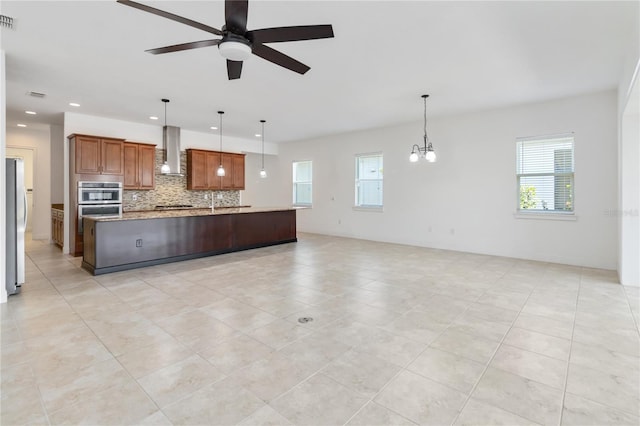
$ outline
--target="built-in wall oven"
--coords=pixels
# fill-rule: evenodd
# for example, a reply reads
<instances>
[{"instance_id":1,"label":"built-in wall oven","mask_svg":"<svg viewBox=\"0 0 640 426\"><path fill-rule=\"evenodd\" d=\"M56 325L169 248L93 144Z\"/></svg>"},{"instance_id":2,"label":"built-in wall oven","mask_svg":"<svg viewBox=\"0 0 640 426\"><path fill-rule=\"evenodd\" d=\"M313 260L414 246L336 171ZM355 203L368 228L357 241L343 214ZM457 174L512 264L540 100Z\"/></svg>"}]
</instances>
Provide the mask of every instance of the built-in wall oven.
<instances>
[{"instance_id":1,"label":"built-in wall oven","mask_svg":"<svg viewBox=\"0 0 640 426\"><path fill-rule=\"evenodd\" d=\"M122 183L118 182L96 182L82 181L78 183L78 234L83 234L83 219L85 216L112 217L122 217L122 194L123 192Z\"/></svg>"},{"instance_id":2,"label":"built-in wall oven","mask_svg":"<svg viewBox=\"0 0 640 426\"><path fill-rule=\"evenodd\" d=\"M78 204L122 204L123 187L121 182L100 182L80 181L78 184Z\"/></svg>"}]
</instances>

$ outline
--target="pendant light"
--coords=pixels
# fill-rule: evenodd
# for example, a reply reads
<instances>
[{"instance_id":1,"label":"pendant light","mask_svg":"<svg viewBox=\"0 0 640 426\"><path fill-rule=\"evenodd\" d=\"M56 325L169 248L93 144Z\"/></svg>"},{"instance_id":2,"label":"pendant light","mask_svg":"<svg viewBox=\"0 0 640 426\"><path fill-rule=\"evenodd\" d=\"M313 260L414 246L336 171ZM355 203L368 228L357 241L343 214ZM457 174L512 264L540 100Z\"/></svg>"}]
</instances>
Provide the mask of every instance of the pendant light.
<instances>
[{"instance_id":1,"label":"pendant light","mask_svg":"<svg viewBox=\"0 0 640 426\"><path fill-rule=\"evenodd\" d=\"M426 94L421 96L424 102L424 133L423 138L424 144L423 148L416 144L413 145L411 154L409 158L410 162L417 162L421 156L429 162L436 162L436 154L431 143L428 138L427 131L426 101L428 96L430 95Z\"/></svg>"},{"instance_id":2,"label":"pendant light","mask_svg":"<svg viewBox=\"0 0 640 426\"><path fill-rule=\"evenodd\" d=\"M217 176L222 177L226 176L225 175L225 170L222 163L222 116L224 113L224 111L218 111L220 124L219 123L220 144L220 164L217 170Z\"/></svg>"},{"instance_id":3,"label":"pendant light","mask_svg":"<svg viewBox=\"0 0 640 426\"><path fill-rule=\"evenodd\" d=\"M260 120L260 121L262 125L262 134L261 132L262 140L262 167L260 173L260 177L263 178L267 178L267 172L265 171L264 164L264 126L265 120Z\"/></svg>"},{"instance_id":4,"label":"pendant light","mask_svg":"<svg viewBox=\"0 0 640 426\"><path fill-rule=\"evenodd\" d=\"M164 162L160 170L160 174L167 174L171 173L170 167L167 160L167 148L166 133L163 128L163 138L164 158ZM162 99L164 106L165 113L164 128L166 128L167 124L167 104L171 101L168 99Z\"/></svg>"}]
</instances>

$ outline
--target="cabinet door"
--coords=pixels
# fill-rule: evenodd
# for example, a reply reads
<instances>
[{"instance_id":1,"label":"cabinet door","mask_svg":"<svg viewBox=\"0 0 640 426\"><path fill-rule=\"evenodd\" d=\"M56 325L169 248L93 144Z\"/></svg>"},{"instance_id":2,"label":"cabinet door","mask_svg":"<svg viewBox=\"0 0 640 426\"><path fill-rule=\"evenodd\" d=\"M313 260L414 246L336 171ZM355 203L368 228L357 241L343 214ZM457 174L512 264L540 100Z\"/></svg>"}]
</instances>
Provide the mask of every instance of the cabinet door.
<instances>
[{"instance_id":1,"label":"cabinet door","mask_svg":"<svg viewBox=\"0 0 640 426\"><path fill-rule=\"evenodd\" d=\"M245 189L245 155L233 155L232 180L232 185L233 189L241 190Z\"/></svg>"},{"instance_id":2,"label":"cabinet door","mask_svg":"<svg viewBox=\"0 0 640 426\"><path fill-rule=\"evenodd\" d=\"M233 154L222 153L221 156L222 160L222 164L225 170L225 175L221 179L221 189L234 189L233 186Z\"/></svg>"},{"instance_id":3,"label":"cabinet door","mask_svg":"<svg viewBox=\"0 0 640 426\"><path fill-rule=\"evenodd\" d=\"M217 171L220 164L220 153L216 152L206 152L206 165L207 183L208 189L215 190L221 189L221 178L217 175Z\"/></svg>"},{"instance_id":4,"label":"cabinet door","mask_svg":"<svg viewBox=\"0 0 640 426\"><path fill-rule=\"evenodd\" d=\"M124 189L137 189L139 186L139 176L138 167L139 161L138 148L138 144L130 143L124 143L123 147L124 153L124 180L123 185Z\"/></svg>"},{"instance_id":5,"label":"cabinet door","mask_svg":"<svg viewBox=\"0 0 640 426\"><path fill-rule=\"evenodd\" d=\"M77 136L75 139L75 172L78 174L100 174L100 139L98 138L82 136Z\"/></svg>"},{"instance_id":6,"label":"cabinet door","mask_svg":"<svg viewBox=\"0 0 640 426\"><path fill-rule=\"evenodd\" d=\"M104 139L100 141L102 145L101 152L101 174L116 175L123 175L123 165L124 161L123 146L123 142L114 140Z\"/></svg>"},{"instance_id":7,"label":"cabinet door","mask_svg":"<svg viewBox=\"0 0 640 426\"><path fill-rule=\"evenodd\" d=\"M138 184L140 189L155 189L155 146L151 145L138 145L138 171L139 175Z\"/></svg>"},{"instance_id":8,"label":"cabinet door","mask_svg":"<svg viewBox=\"0 0 640 426\"><path fill-rule=\"evenodd\" d=\"M191 150L187 150L187 190L204 189L208 189L207 178L207 160L205 151Z\"/></svg>"},{"instance_id":9,"label":"cabinet door","mask_svg":"<svg viewBox=\"0 0 640 426\"><path fill-rule=\"evenodd\" d=\"M51 230L52 240L54 243L58 243L58 224L57 211L52 209L51 214Z\"/></svg>"}]
</instances>

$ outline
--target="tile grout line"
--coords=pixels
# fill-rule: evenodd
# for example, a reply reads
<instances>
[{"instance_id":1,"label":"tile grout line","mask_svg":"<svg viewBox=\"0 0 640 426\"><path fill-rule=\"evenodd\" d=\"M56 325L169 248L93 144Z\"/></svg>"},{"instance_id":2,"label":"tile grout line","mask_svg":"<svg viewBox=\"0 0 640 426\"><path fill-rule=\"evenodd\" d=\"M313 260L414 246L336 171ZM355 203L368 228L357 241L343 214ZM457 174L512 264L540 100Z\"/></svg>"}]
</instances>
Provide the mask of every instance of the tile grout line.
<instances>
[{"instance_id":1,"label":"tile grout line","mask_svg":"<svg viewBox=\"0 0 640 426\"><path fill-rule=\"evenodd\" d=\"M578 290L576 296L575 304L575 308L571 333L571 337L569 347L569 352L566 363L567 367L566 370L561 403L560 411L560 415L558 425L562 425L563 418L564 414L565 400L567 392L567 388L569 375L571 366L571 360L576 321L581 290L582 290L582 280L584 268L581 268L580 273L580 279L578 283Z\"/></svg>"},{"instance_id":2,"label":"tile grout line","mask_svg":"<svg viewBox=\"0 0 640 426\"><path fill-rule=\"evenodd\" d=\"M459 419L460 415L468 403L480 382L489 368L495 356L502 346L507 336L512 329L514 325L530 298L535 288L530 291L530 292L518 312L518 315L514 317L508 329L503 336L496 348L487 362L482 372L469 392L465 401L460 408L451 424L453 425ZM515 415L526 419L534 423L538 423L521 415L499 407L495 407L511 413ZM488 403L488 405L493 406L492 404Z\"/></svg>"},{"instance_id":3,"label":"tile grout line","mask_svg":"<svg viewBox=\"0 0 640 426\"><path fill-rule=\"evenodd\" d=\"M43 399L42 392L39 385L39 381L35 374L30 364L29 366L35 379L35 385L38 393L40 404L42 408L45 415L45 418L48 424L51 425L50 414L49 411L46 406ZM53 287L60 297L62 297L65 302L74 313L76 312L73 308L63 296L55 285L51 281L49 277L42 271L35 260L31 257L30 253L25 250L25 255L28 256L31 261L34 265L46 278L50 285ZM21 343L25 340L22 335L22 333L18 328L21 338Z\"/></svg>"},{"instance_id":4,"label":"tile grout line","mask_svg":"<svg viewBox=\"0 0 640 426\"><path fill-rule=\"evenodd\" d=\"M637 413L634 413L629 410L618 408L620 407L614 407L607 403L590 398L586 396L571 393L570 395L573 395L586 400L619 412L629 414L639 418ZM564 401L567 393L566 388L568 381L568 376L571 358L569 357L568 361L567 376L565 383L565 390L563 393L563 400L562 415L564 412ZM603 373L617 376L616 374L612 374L600 369L578 364L579 366ZM582 287L582 271L586 268L581 268L581 279L579 285L578 297L576 303L576 315L578 311L577 306L579 299L579 294ZM574 316L574 322L570 347L570 355L573 343L573 336L575 331L576 319ZM586 346L593 346L589 344L578 342L579 343ZM620 354L632 356L626 353L622 352ZM616 352L608 349L603 349L607 351ZM592 345L597 347L600 345ZM623 289L623 292L627 293ZM639 357L635 356L633 357L637 358Z\"/></svg>"},{"instance_id":5,"label":"tile grout line","mask_svg":"<svg viewBox=\"0 0 640 426\"><path fill-rule=\"evenodd\" d=\"M633 309L631 305L630 297L626 290L626 286L619 284L621 285L623 289L623 293L625 294L626 302L627 300L627 305L631 314L632 319L635 325L635 329L638 333L640 337L640 325L634 314Z\"/></svg>"},{"instance_id":6,"label":"tile grout line","mask_svg":"<svg viewBox=\"0 0 640 426\"><path fill-rule=\"evenodd\" d=\"M473 393L484 376L499 349L505 345L506 345L505 341L509 333L514 329L514 325L517 320L520 316L527 302L531 301L535 294L536 289L551 289L551 287L532 287L535 289L529 291L529 293L523 305L521 306L517 316L511 321L511 325L502 337L501 341L498 344L497 349L493 353L490 358L480 376L471 390L464 403L458 410L457 414L454 421L459 420L460 415L471 398ZM573 324L570 341L569 352L569 356L567 360L567 371L565 374L565 380L563 393L562 397L563 403L564 408L564 399L566 395L566 389L568 382L568 378L569 370L571 363L571 355L573 339L575 332L577 321L577 308L579 300L580 294L585 294L584 292L589 288L585 285L590 283L584 279L589 277L582 268L579 276L580 278L578 285L578 291L576 297L576 301L574 306L576 306L576 312L573 313ZM448 322L450 323L441 331L437 334L435 338L430 341L422 351L411 361L404 366L400 367L399 372L394 375L376 394L365 402L356 412L349 420L349 421L359 413L362 412L363 409L369 402L374 403L373 400L378 395L385 389L386 389L391 382L396 379L396 377L404 371L409 371L408 366L412 363L426 351L432 347L433 342L439 338L443 333L451 327L452 322ZM296 385L294 388L304 383L311 378L323 373L320 372L328 365L335 361L338 357L330 361L318 370ZM489 291L491 290L503 288L495 285L497 280L496 278L489 282L493 282L495 286L488 288L484 289L484 292L479 296L478 296L472 304L479 303L478 300ZM55 290L62 299L65 300L66 304L69 305L69 303L63 294L62 295L56 286L52 284L49 277L46 277L49 283ZM86 326L86 323L84 317L80 315L74 310L73 305L70 310L80 317ZM460 315L463 315L468 312L470 306L465 308ZM134 312L136 311L124 300L120 300L119 304L120 303L124 303L131 307ZM51 423L48 417L47 411L45 407L44 412L48 422ZM106 289L113 294L113 291L110 290L101 283L97 283ZM625 292L626 298L630 308L629 299L629 294ZM77 269L77 266L73 262L69 262L73 268ZM117 357L114 357L120 364L122 368L124 368L122 364ZM561 408L560 421L562 423L562 418L563 410ZM353 389L352 390L355 394L360 394L357 390ZM140 385L134 377L134 380L139 388ZM395 413L395 411L390 409L383 406L391 412ZM130 377L131 375L125 367L125 370ZM340 382L329 377L333 382ZM258 310L262 310L260 307L254 306ZM408 312L415 310L415 308L411 308ZM636 318L633 318L633 321L637 324ZM316 332L319 330L309 330L312 332ZM394 332L393 335L402 336ZM341 385L349 389L351 388L345 385ZM505 290L507 290L511 287L504 287ZM285 393L292 391L289 388ZM158 412L164 413L160 408ZM35 266L39 269L35 262L33 262ZM11 320L14 320L12 312ZM247 336L252 339L255 340L252 336ZM449 387L449 385L443 384L443 386ZM149 397L153 403L157 406L153 400ZM73 280L73 276L70 279L71 283ZM387 273L391 273L394 271L387 271ZM406 417L398 413L398 414L404 418ZM512 270L515 265L511 265ZM47 260L42 257L42 258L45 262ZM250 303L246 305L253 306ZM241 331L240 332L246 335L247 334ZM226 374L222 377L228 377ZM209 290L215 291L213 288ZM403 315L407 315L406 311ZM98 341L102 342L98 337ZM113 357L113 353L109 351L111 354ZM336 319L337 322L341 319ZM530 381L535 382L535 379ZM243 389L247 390L246 389L243 385ZM504 411L509 412L509 409ZM42 395L41 397L41 404L42 402ZM456 283L452 281L452 284ZM244 301L239 303L245 303ZM633 310L632 312L631 312L633 317ZM154 322L150 320L152 324ZM331 325L327 325L328 328ZM207 362L209 361L203 358ZM530 350L528 349L522 349L525 350ZM45 254L43 250L43 255ZM33 261L31 257L29 258ZM503 277L505 274L503 272ZM62 276L64 279L64 274ZM582 290L582 293L579 292ZM163 290L157 289L161 291ZM95 335L95 331L93 334ZM298 340L302 338L296 339ZM198 353L194 351L196 354ZM144 389L142 389L145 393ZM488 404L489 406L492 404ZM465 358L464 356L461 357ZM281 395L277 396L280 397ZM310 289L313 290L313 288ZM433 294L430 295L433 296Z\"/></svg>"},{"instance_id":7,"label":"tile grout line","mask_svg":"<svg viewBox=\"0 0 640 426\"><path fill-rule=\"evenodd\" d=\"M476 302L488 291L486 289L482 294L478 295L473 301L440 332L437 335L425 348L410 361L403 366L401 366L401 369L382 386L375 395L372 396L354 415L349 418L345 424L352 420L369 402L378 404L373 400L382 393L391 383L394 380L402 373L406 371L413 374L417 374L406 368L417 360L420 356L430 348L432 343L448 330L454 320L464 315L470 308ZM443 384L432 379L427 378L427 379L435 382L461 393L459 390L455 389L448 385ZM405 416L388 407L381 405L386 409L405 418ZM430 292L430 296L434 295L450 297L442 294ZM459 412L453 420L457 419ZM412 307L408 312L414 309ZM397 318L391 321L391 322L395 321ZM460 410L464 407L464 403ZM407 339L414 341L413 339ZM407 314L405 313L400 316ZM396 333L391 333L396 335ZM413 422L410 418L409 420Z\"/></svg>"},{"instance_id":8,"label":"tile grout line","mask_svg":"<svg viewBox=\"0 0 640 426\"><path fill-rule=\"evenodd\" d=\"M158 411L162 411L159 406L140 384L122 364L118 358L108 347L104 342L87 323L85 317L76 311L74 307L69 302L65 296L58 290L56 286L52 284L56 290L69 306L76 315L80 318L83 323L91 332L104 348L108 351L112 358L114 360L119 364L122 369L135 383L145 394L153 404L157 407ZM110 289L106 287L100 282L96 281L99 285L110 293L114 294ZM113 385L99 392L101 393L112 389L119 385ZM88 368L104 361L98 361L85 367ZM121 303L131 306L122 299ZM71 406L79 404L81 403L79 401L71 405ZM73 265L74 268L79 269L76 265ZM60 411L63 407L55 411Z\"/></svg>"}]
</instances>

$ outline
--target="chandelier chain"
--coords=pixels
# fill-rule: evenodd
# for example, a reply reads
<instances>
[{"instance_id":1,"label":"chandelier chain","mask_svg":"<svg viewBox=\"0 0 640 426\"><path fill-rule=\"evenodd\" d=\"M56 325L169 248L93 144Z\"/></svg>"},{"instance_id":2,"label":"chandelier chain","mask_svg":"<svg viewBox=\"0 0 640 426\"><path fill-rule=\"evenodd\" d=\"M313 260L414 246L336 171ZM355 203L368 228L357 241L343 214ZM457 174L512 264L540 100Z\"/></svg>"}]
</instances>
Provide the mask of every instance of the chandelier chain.
<instances>
[{"instance_id":1,"label":"chandelier chain","mask_svg":"<svg viewBox=\"0 0 640 426\"><path fill-rule=\"evenodd\" d=\"M428 142L429 140L427 132L427 122L426 105L426 101L428 94L427 96L423 96L424 106L424 136L425 142Z\"/></svg>"}]
</instances>

